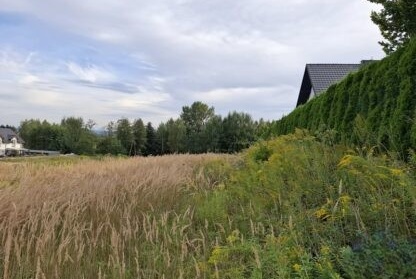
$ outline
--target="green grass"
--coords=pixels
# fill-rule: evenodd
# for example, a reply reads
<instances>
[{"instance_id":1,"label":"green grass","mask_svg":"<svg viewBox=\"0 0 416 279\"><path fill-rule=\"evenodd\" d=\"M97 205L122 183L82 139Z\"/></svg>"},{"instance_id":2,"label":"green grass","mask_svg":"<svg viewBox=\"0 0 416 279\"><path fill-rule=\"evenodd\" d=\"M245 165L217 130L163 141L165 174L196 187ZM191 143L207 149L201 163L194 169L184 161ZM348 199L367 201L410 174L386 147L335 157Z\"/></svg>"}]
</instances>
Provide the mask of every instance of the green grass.
<instances>
[{"instance_id":1,"label":"green grass","mask_svg":"<svg viewBox=\"0 0 416 279\"><path fill-rule=\"evenodd\" d=\"M216 236L216 242L205 262L211 277L218 278L412 278L416 272L416 194L414 170L409 166L385 156L375 157L370 154L365 157L359 156L353 151L341 146L330 146L318 141L302 131L295 134L256 144L244 154L244 163L231 173L225 183L208 193L196 206L196 222L214 224L211 228Z\"/></svg>"},{"instance_id":2,"label":"green grass","mask_svg":"<svg viewBox=\"0 0 416 279\"><path fill-rule=\"evenodd\" d=\"M194 166L191 177L181 187L173 186L167 190L146 188L136 193L135 186L141 179L123 180L123 173L119 176L111 173L113 196L101 193L103 201L97 204L92 195L90 204L83 203L84 209L70 218L72 226L79 226L83 233L74 233L73 238L64 239L61 229L66 224L58 222L54 228L55 238L37 254L21 255L19 266L13 252L16 248L7 235L0 233L4 248L0 248L0 274L4 274L4 264L7 258L10 278L52 278L156 278L390 278L413 278L416 271L416 182L414 165L404 163L386 155L358 152L311 137L307 132L298 130L296 133L256 144L236 158L216 157ZM133 159L105 160L86 164L94 170L85 174L93 184L96 179L95 172L102 173L100 164L111 170L111 164L119 165L118 172L128 168L130 177L134 172ZM165 163L166 171L174 164L184 165L191 157L182 156L180 160L172 157ZM57 205L63 220L78 209ZM162 173L163 169L154 169L166 159L152 159L152 177ZM152 187L168 183L167 179L159 179ZM79 161L72 166L79 171L83 163ZM72 174L65 177L70 185L78 185L71 181ZM59 266L53 255L59 255ZM101 234L96 232L103 225ZM0 224L6 220L3 214ZM93 239L99 244L91 245ZM176 168L171 173L179 174ZM37 237L43 236L39 230ZM23 225L19 223L13 229Z\"/></svg>"}]
</instances>

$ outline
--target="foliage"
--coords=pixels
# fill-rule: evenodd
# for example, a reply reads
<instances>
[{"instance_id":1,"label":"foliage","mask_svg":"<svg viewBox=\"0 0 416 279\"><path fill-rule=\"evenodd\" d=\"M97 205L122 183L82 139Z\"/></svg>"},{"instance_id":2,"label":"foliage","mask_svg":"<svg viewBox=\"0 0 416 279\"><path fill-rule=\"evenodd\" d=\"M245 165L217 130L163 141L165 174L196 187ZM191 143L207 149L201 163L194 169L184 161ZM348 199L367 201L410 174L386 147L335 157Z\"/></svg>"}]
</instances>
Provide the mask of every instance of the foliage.
<instances>
[{"instance_id":1,"label":"foliage","mask_svg":"<svg viewBox=\"0 0 416 279\"><path fill-rule=\"evenodd\" d=\"M83 118L69 117L67 118L63 118L61 122L61 126L63 130L63 146L61 150L64 153L70 153L91 155L94 154L96 146L95 137L91 130L90 131L90 126L85 124Z\"/></svg>"},{"instance_id":2,"label":"foliage","mask_svg":"<svg viewBox=\"0 0 416 279\"><path fill-rule=\"evenodd\" d=\"M131 154L137 155L141 155L145 147L146 141L146 128L141 118L135 120L132 126L132 130L134 143L134 152Z\"/></svg>"},{"instance_id":3,"label":"foliage","mask_svg":"<svg viewBox=\"0 0 416 279\"><path fill-rule=\"evenodd\" d=\"M243 149L248 148L251 144L255 142L256 136L256 128L255 124L250 115L243 113L232 112L227 115L223 120L222 127L223 131L220 138L221 144L221 150L228 153L237 152L241 151Z\"/></svg>"},{"instance_id":4,"label":"foliage","mask_svg":"<svg viewBox=\"0 0 416 279\"><path fill-rule=\"evenodd\" d=\"M113 155L126 154L126 151L119 140L116 137L112 136L101 137L97 145L97 153L100 154L109 154Z\"/></svg>"},{"instance_id":5,"label":"foliage","mask_svg":"<svg viewBox=\"0 0 416 279\"><path fill-rule=\"evenodd\" d=\"M356 73L351 74L339 83L330 87L326 92L297 108L290 114L271 124L269 130L266 134L270 136L292 133L296 128L308 129L314 133L325 130L332 131L334 142L342 142L362 147L363 140L368 146L376 147L377 151L387 150L394 152L405 158L410 148L415 149L416 145L416 123L415 119L416 103L414 94L416 90L416 40L412 40L408 45L381 61L372 63L364 67Z\"/></svg>"},{"instance_id":6,"label":"foliage","mask_svg":"<svg viewBox=\"0 0 416 279\"><path fill-rule=\"evenodd\" d=\"M169 119L166 124L167 134L167 144L169 152L170 153L181 153L185 151L186 129L185 125L183 121L184 120L178 119L177 120Z\"/></svg>"},{"instance_id":7,"label":"foliage","mask_svg":"<svg viewBox=\"0 0 416 279\"><path fill-rule=\"evenodd\" d=\"M105 135L99 138L98 140L96 152L99 154L109 154L113 155L126 154L126 151L122 145L120 141L116 136L116 124L112 121L108 123L108 124L105 131Z\"/></svg>"},{"instance_id":8,"label":"foliage","mask_svg":"<svg viewBox=\"0 0 416 279\"><path fill-rule=\"evenodd\" d=\"M238 156L212 155L174 155L159 157L115 158L101 157L94 159L75 156L66 156L50 159L6 160L0 167L0 257L0 274L4 278L216 278L411 278L415 272L416 260L416 216L415 205L416 197L414 167L387 155L376 155L370 152L362 153L332 142L326 132L313 136L302 129L292 134L257 143Z\"/></svg>"},{"instance_id":9,"label":"foliage","mask_svg":"<svg viewBox=\"0 0 416 279\"><path fill-rule=\"evenodd\" d=\"M156 131L156 139L158 144L159 150L158 154L167 154L169 153L168 140L168 132L167 127L165 123L161 123L158 127Z\"/></svg>"},{"instance_id":10,"label":"foliage","mask_svg":"<svg viewBox=\"0 0 416 279\"><path fill-rule=\"evenodd\" d=\"M159 150L159 141L158 143L156 132L151 123L152 122L148 122L148 123L146 126L146 139L144 155L148 156L149 155L158 155L160 151Z\"/></svg>"},{"instance_id":11,"label":"foliage","mask_svg":"<svg viewBox=\"0 0 416 279\"><path fill-rule=\"evenodd\" d=\"M134 148L135 146L135 140L133 132L132 127L129 120L126 118L122 118L117 121L116 139L117 138L123 147L123 148L126 152L127 155L133 155L135 152Z\"/></svg>"},{"instance_id":12,"label":"foliage","mask_svg":"<svg viewBox=\"0 0 416 279\"><path fill-rule=\"evenodd\" d=\"M182 108L182 112L180 116L186 128L186 145L188 150L192 153L203 153L205 150L203 143L204 141L204 132L206 125L210 119L214 116L214 108L207 105L201 102L197 101L190 106L185 106Z\"/></svg>"},{"instance_id":13,"label":"foliage","mask_svg":"<svg viewBox=\"0 0 416 279\"><path fill-rule=\"evenodd\" d=\"M344 272L344 278L358 279L373 278L412 278L416 272L416 243L409 242L405 239L401 239L380 232L372 235L370 239L358 247L353 248L349 247L341 248L340 255L339 264L342 268Z\"/></svg>"},{"instance_id":14,"label":"foliage","mask_svg":"<svg viewBox=\"0 0 416 279\"><path fill-rule=\"evenodd\" d=\"M396 50L401 46L405 45L412 38L416 35L416 2L413 0L369 0L370 2L380 4L384 7L378 12L373 11L371 17L372 21L379 26L382 36L387 40L380 42L380 44L388 55Z\"/></svg>"},{"instance_id":15,"label":"foliage","mask_svg":"<svg viewBox=\"0 0 416 279\"><path fill-rule=\"evenodd\" d=\"M214 108L207 105L198 101L193 103L190 107L185 105L182 109L181 118L184 122L188 134L193 133L198 133L202 131L204 126L209 120L210 118L214 116Z\"/></svg>"},{"instance_id":16,"label":"foliage","mask_svg":"<svg viewBox=\"0 0 416 279\"><path fill-rule=\"evenodd\" d=\"M221 138L224 137L224 133L226 132L226 128L223 121L222 117L218 115L214 115L207 123L204 130L203 134L203 138L204 142L203 143L205 147L204 149L208 152L218 152L222 151L221 144Z\"/></svg>"},{"instance_id":17,"label":"foliage","mask_svg":"<svg viewBox=\"0 0 416 279\"><path fill-rule=\"evenodd\" d=\"M26 120L21 123L19 131L20 135L25 141L25 145L27 148L41 150L49 150L58 151L63 148L64 134L63 128L55 124L51 124L46 121L40 122L40 120Z\"/></svg>"},{"instance_id":18,"label":"foliage","mask_svg":"<svg viewBox=\"0 0 416 279\"><path fill-rule=\"evenodd\" d=\"M244 113L234 112L230 113L224 118L214 114L214 108L200 102L195 102L190 106L184 106L181 117L163 122L155 129L150 122L145 126L141 117L132 122L126 118L121 118L115 122L110 121L103 131L93 132L92 128L96 125L94 121L89 120L85 123L82 118L72 117L62 119L61 124L51 124L47 122L33 119L22 121L19 130L19 134L25 141L25 146L32 149L55 150L65 153L86 154L111 154L115 155L120 154L132 156L143 155L157 155L183 153L227 152L232 153L241 151L267 132L268 122L262 121L253 121L250 115Z\"/></svg>"},{"instance_id":19,"label":"foliage","mask_svg":"<svg viewBox=\"0 0 416 279\"><path fill-rule=\"evenodd\" d=\"M245 153L245 162L225 179L225 183L214 188L212 192L203 193L204 199L197 199L196 218L203 224L219 224L216 242L206 263L213 278L397 278L410 278L416 263L416 246L413 242L416 226L413 207L416 196L414 188L415 178L408 172L408 166L387 156L375 157L370 154L363 157L342 146L326 143L298 129L295 134L256 144Z\"/></svg>"}]
</instances>

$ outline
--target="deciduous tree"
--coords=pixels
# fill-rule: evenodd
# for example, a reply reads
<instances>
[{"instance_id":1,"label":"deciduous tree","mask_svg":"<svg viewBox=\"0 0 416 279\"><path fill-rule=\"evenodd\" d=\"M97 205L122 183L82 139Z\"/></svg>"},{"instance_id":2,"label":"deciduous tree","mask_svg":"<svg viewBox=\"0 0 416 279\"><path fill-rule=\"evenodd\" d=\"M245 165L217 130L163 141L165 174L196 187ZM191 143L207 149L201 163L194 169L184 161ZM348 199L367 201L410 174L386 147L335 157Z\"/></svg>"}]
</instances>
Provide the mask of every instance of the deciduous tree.
<instances>
[{"instance_id":1,"label":"deciduous tree","mask_svg":"<svg viewBox=\"0 0 416 279\"><path fill-rule=\"evenodd\" d=\"M134 155L140 155L142 154L145 147L146 139L146 128L141 118L135 120L132 126L133 137L134 143Z\"/></svg>"},{"instance_id":2,"label":"deciduous tree","mask_svg":"<svg viewBox=\"0 0 416 279\"><path fill-rule=\"evenodd\" d=\"M394 51L399 47L409 42L410 38L416 35L416 0L368 0L373 3L381 4L383 7L380 12L372 11L371 18L374 23L378 25L382 35L386 40L378 43L383 46L383 50L388 54Z\"/></svg>"},{"instance_id":3,"label":"deciduous tree","mask_svg":"<svg viewBox=\"0 0 416 279\"><path fill-rule=\"evenodd\" d=\"M126 118L122 118L117 121L117 130L116 135L117 139L121 142L121 144L126 151L127 156L128 155L133 155L134 153L134 138L132 128L128 119Z\"/></svg>"}]
</instances>

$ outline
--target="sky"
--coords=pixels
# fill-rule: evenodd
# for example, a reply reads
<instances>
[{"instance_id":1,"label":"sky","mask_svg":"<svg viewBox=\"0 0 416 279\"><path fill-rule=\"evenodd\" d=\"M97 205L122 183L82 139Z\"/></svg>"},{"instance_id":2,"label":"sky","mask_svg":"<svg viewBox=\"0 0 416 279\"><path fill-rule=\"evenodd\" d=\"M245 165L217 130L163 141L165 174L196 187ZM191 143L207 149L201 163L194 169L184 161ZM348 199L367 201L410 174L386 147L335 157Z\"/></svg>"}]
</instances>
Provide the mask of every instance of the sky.
<instances>
[{"instance_id":1,"label":"sky","mask_svg":"<svg viewBox=\"0 0 416 279\"><path fill-rule=\"evenodd\" d=\"M381 39L377 26L371 22L370 12L379 8L365 0L156 0L149 1L139 0L0 0L0 124L18 125L24 119L45 119L51 122L59 122L64 117L76 116L94 120L99 128L111 121L126 117L132 120L138 118L157 124L179 116L183 106L201 101L215 108L216 113L224 116L231 111L246 112L256 119L275 120L291 112L295 107L304 70L306 63L358 63L364 59L381 59L384 55L378 43Z\"/></svg>"}]
</instances>

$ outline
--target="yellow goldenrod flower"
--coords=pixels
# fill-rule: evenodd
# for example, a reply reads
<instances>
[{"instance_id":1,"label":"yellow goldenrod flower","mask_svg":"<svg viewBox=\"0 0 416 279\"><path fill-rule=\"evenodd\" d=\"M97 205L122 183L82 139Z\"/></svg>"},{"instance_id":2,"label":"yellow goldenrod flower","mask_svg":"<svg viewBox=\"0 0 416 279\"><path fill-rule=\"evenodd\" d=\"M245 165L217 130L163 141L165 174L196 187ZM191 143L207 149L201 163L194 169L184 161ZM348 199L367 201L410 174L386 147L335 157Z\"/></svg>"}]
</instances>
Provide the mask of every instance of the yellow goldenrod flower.
<instances>
[{"instance_id":1,"label":"yellow goldenrod flower","mask_svg":"<svg viewBox=\"0 0 416 279\"><path fill-rule=\"evenodd\" d=\"M295 264L292 266L293 268L296 272L300 272L302 268L303 267L299 264Z\"/></svg>"}]
</instances>

